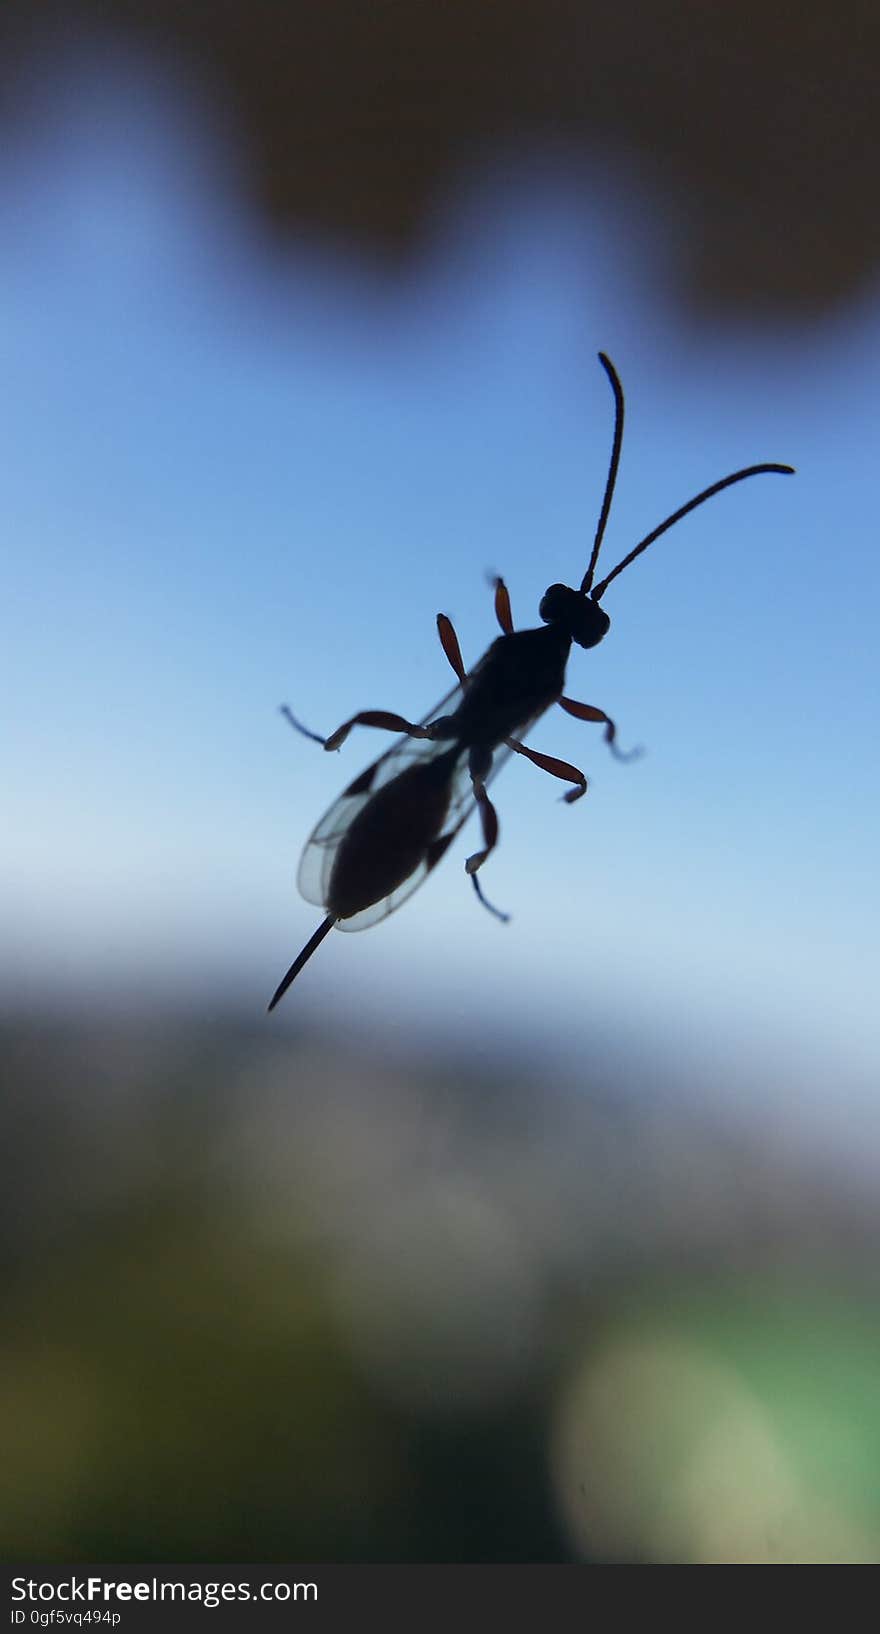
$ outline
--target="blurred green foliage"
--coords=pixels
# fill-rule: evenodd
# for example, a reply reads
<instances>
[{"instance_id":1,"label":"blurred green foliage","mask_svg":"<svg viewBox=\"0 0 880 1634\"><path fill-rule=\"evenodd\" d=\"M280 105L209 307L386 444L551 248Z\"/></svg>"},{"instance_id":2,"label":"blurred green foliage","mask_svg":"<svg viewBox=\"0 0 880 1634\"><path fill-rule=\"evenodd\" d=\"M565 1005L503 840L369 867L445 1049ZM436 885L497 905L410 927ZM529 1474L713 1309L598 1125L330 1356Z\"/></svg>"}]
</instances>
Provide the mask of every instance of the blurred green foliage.
<instances>
[{"instance_id":1,"label":"blurred green foliage","mask_svg":"<svg viewBox=\"0 0 880 1634\"><path fill-rule=\"evenodd\" d=\"M85 1561L563 1561L569 1559L874 1559L880 1548L880 1325L871 1279L876 1229L872 1209L716 1129L697 1130L684 1105L644 1106L621 1060L577 1092L520 1062L476 1066L469 1051L390 1059L370 1040L346 1049L320 1036L157 1019L33 1027L10 1019L3 1028L4 1279L0 1318L0 1436L5 1477L0 1495L0 1547L6 1558Z\"/></svg>"}]
</instances>

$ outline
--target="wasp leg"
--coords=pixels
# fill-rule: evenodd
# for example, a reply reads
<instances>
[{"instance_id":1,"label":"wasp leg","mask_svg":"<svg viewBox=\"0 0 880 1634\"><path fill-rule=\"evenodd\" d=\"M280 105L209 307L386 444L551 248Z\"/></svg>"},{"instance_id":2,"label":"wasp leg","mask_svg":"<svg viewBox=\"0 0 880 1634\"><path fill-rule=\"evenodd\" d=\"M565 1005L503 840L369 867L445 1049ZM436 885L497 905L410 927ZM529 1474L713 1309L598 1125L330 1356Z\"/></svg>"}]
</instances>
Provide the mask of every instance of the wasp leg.
<instances>
[{"instance_id":1,"label":"wasp leg","mask_svg":"<svg viewBox=\"0 0 880 1634\"><path fill-rule=\"evenodd\" d=\"M540 769L562 780L571 782L576 785L562 797L566 803L572 803L579 799L587 792L588 782L583 772L571 764L528 748L516 739L508 738L504 742L515 752L525 757Z\"/></svg>"},{"instance_id":2,"label":"wasp leg","mask_svg":"<svg viewBox=\"0 0 880 1634\"><path fill-rule=\"evenodd\" d=\"M613 720L604 712L596 707L581 703L563 696L557 700L560 706L569 714L580 720L605 724L604 740L609 746L615 757L622 761L634 760L645 752L639 747L629 751L622 751L616 744L616 726Z\"/></svg>"},{"instance_id":3,"label":"wasp leg","mask_svg":"<svg viewBox=\"0 0 880 1634\"><path fill-rule=\"evenodd\" d=\"M509 594L504 580L499 576L495 576L491 581L494 588L494 607L497 620L504 634L512 634L514 630L514 625Z\"/></svg>"},{"instance_id":4,"label":"wasp leg","mask_svg":"<svg viewBox=\"0 0 880 1634\"><path fill-rule=\"evenodd\" d=\"M288 706L284 705L279 710L294 728L303 735L322 744L326 751L339 749L352 729L358 725L373 727L418 738L428 738L433 735L430 728L412 723L396 713L377 710L361 711L325 738L306 729L293 715Z\"/></svg>"},{"instance_id":5,"label":"wasp leg","mask_svg":"<svg viewBox=\"0 0 880 1634\"><path fill-rule=\"evenodd\" d=\"M466 861L466 872L471 879L476 895L485 908L503 922L507 922L510 916L493 906L484 895L477 879L477 872L497 845L499 836L499 823L496 810L485 789L484 779L491 765L491 754L487 765L481 752L477 750L471 750L470 770L475 798L479 811L483 835L484 846L482 850L471 855Z\"/></svg>"},{"instance_id":6,"label":"wasp leg","mask_svg":"<svg viewBox=\"0 0 880 1634\"><path fill-rule=\"evenodd\" d=\"M511 916L507 913L500 910L488 901L480 886L476 873L470 875L470 878L477 897L480 903L495 917L503 923L508 923Z\"/></svg>"},{"instance_id":7,"label":"wasp leg","mask_svg":"<svg viewBox=\"0 0 880 1634\"><path fill-rule=\"evenodd\" d=\"M460 683L464 685L468 679L455 629L447 615L441 613L437 615L437 628L443 650ZM513 633L513 623L509 597L506 586L500 577L496 576L490 579L495 591L495 608L496 616L503 632L507 634Z\"/></svg>"},{"instance_id":8,"label":"wasp leg","mask_svg":"<svg viewBox=\"0 0 880 1634\"><path fill-rule=\"evenodd\" d=\"M437 628L443 650L460 683L464 684L467 678L467 674L464 664L457 635L451 621L446 614L440 613L437 617Z\"/></svg>"},{"instance_id":9,"label":"wasp leg","mask_svg":"<svg viewBox=\"0 0 880 1634\"><path fill-rule=\"evenodd\" d=\"M322 736L313 732L305 727L293 714L287 705L279 706L279 711L291 725L302 735L324 746L327 740Z\"/></svg>"}]
</instances>

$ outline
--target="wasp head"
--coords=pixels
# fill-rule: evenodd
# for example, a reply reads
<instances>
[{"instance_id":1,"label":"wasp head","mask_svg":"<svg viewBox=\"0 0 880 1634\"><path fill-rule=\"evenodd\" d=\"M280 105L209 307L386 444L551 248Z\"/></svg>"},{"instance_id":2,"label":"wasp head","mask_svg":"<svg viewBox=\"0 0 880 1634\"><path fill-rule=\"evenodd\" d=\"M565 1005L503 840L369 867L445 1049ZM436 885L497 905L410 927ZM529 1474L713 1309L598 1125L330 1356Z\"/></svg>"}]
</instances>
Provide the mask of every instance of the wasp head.
<instances>
[{"instance_id":1,"label":"wasp head","mask_svg":"<svg viewBox=\"0 0 880 1634\"><path fill-rule=\"evenodd\" d=\"M574 642L585 648L592 648L601 641L610 627L610 619L601 607L587 595L560 584L554 584L548 588L540 603L539 614L544 622L560 626Z\"/></svg>"}]
</instances>

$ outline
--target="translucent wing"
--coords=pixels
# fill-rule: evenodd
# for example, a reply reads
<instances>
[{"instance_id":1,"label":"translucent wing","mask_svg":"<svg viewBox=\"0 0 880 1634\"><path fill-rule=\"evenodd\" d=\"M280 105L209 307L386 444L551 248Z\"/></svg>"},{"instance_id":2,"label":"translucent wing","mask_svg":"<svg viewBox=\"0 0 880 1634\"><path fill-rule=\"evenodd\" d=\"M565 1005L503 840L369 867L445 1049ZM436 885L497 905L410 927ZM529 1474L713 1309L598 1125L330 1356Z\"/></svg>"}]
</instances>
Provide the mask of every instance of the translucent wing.
<instances>
[{"instance_id":1,"label":"translucent wing","mask_svg":"<svg viewBox=\"0 0 880 1634\"><path fill-rule=\"evenodd\" d=\"M454 749L454 738L420 739L400 735L389 749L350 784L319 822L305 847L298 872L298 888L305 899L322 907L327 905L330 880L339 844L358 815L377 792L413 764L427 764ZM439 859L435 853L431 859L424 857L413 870L391 893L359 912L337 922L337 929L352 931L364 929L387 917L415 892ZM470 815L475 804L468 764L468 750L462 747L450 775L450 795L441 836L450 845ZM456 712L464 690L459 684L418 723L425 724ZM492 766L484 781L491 783L512 752L504 743L494 751Z\"/></svg>"},{"instance_id":2,"label":"translucent wing","mask_svg":"<svg viewBox=\"0 0 880 1634\"><path fill-rule=\"evenodd\" d=\"M356 914L337 922L337 928L346 932L366 929L387 917L412 895L428 876L439 857L435 853L433 861L424 856L407 878L385 897ZM451 844L473 810L475 803L469 770L467 750L463 749L459 755L452 774L449 805L442 832L442 839ZM511 752L503 747L496 757L499 762ZM497 769L493 763L492 776ZM447 741L446 747L447 753L450 746Z\"/></svg>"},{"instance_id":3,"label":"translucent wing","mask_svg":"<svg viewBox=\"0 0 880 1634\"><path fill-rule=\"evenodd\" d=\"M453 740L416 739L401 734L383 754L351 782L320 820L307 843L299 865L297 887L305 900L320 906L326 906L329 881L337 847L352 823L376 792L414 762L426 763L449 751ZM423 725L444 715L453 714L461 700L463 689L459 683L418 723Z\"/></svg>"}]
</instances>

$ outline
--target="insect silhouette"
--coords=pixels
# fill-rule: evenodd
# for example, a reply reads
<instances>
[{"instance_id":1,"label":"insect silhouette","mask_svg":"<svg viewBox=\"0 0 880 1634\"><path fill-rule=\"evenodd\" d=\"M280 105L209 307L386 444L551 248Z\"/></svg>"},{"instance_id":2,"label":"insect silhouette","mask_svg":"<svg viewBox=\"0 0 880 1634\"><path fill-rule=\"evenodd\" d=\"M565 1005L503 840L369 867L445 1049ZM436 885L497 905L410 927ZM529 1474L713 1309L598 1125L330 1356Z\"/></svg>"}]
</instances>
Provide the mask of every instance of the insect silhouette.
<instances>
[{"instance_id":1,"label":"insect silhouette","mask_svg":"<svg viewBox=\"0 0 880 1634\"><path fill-rule=\"evenodd\" d=\"M604 739L617 758L628 759L617 747L615 723L602 709L564 697L565 671L572 643L589 650L609 632L610 620L600 603L610 584L658 538L705 501L742 480L763 473L792 474L792 466L760 463L734 472L706 488L656 526L597 584L594 580L617 477L624 426L624 394L613 364L603 352L598 357L614 392L614 433L606 483L589 564L578 591L560 584L550 585L539 605L542 627L515 632L508 592L501 577L494 580L495 613L502 632L470 672L466 671L454 626L444 613L436 617L440 642L458 683L420 723L386 710L361 710L325 738L305 728L285 705L281 711L296 730L331 751L339 748L356 725L399 733L397 741L350 784L317 825L303 852L297 882L303 898L326 909L326 916L283 977L267 1008L271 1012L333 926L352 931L369 927L395 911L431 873L476 807L482 826L482 847L467 858L465 867L480 902L500 919L508 918L485 899L477 875L498 842L499 822L487 786L513 752L523 756L539 769L572 785L562 798L570 804L587 792L587 778L576 766L526 747L521 739L554 703L577 719L604 725Z\"/></svg>"}]
</instances>

